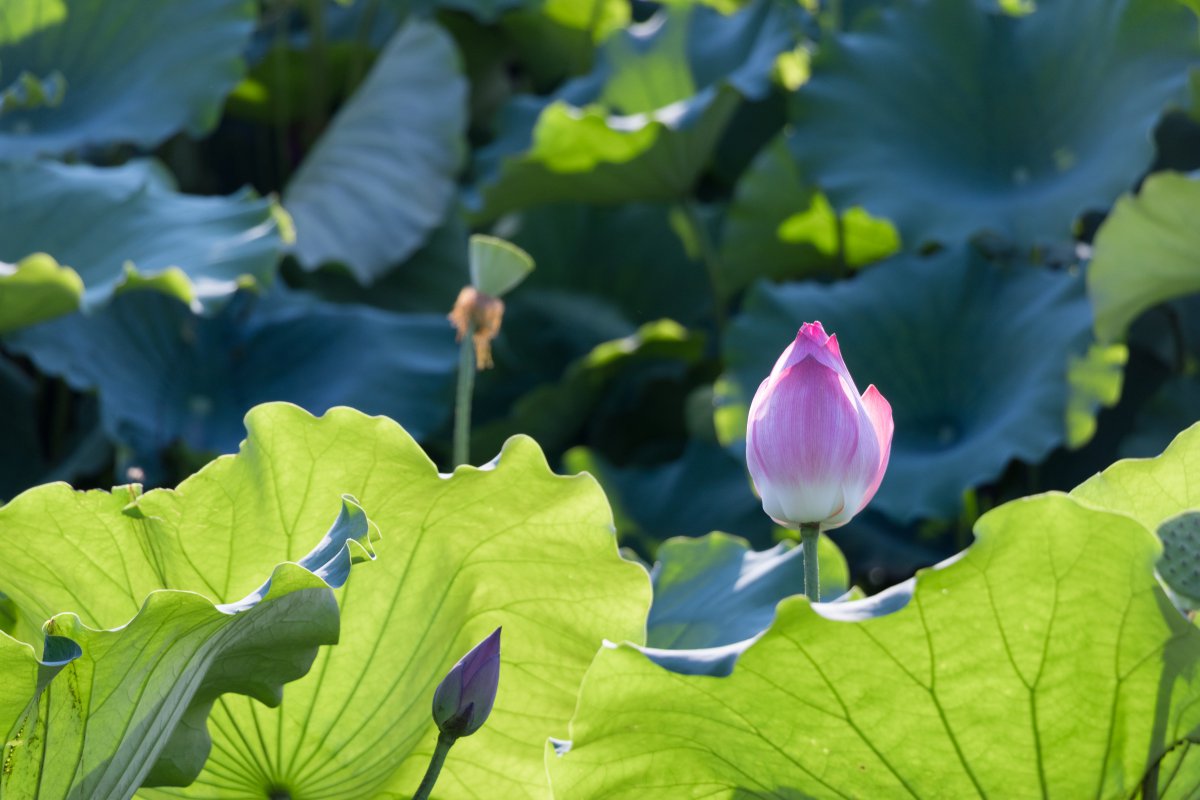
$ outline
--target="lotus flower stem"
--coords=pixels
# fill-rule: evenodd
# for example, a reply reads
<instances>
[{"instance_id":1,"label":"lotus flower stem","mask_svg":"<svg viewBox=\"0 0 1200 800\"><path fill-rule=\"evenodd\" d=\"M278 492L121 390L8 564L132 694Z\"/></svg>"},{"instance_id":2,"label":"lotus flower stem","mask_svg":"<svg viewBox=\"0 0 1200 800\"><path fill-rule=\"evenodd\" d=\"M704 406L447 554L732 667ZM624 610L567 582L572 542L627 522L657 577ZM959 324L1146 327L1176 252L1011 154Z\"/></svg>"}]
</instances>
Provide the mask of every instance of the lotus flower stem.
<instances>
[{"instance_id":1,"label":"lotus flower stem","mask_svg":"<svg viewBox=\"0 0 1200 800\"><path fill-rule=\"evenodd\" d=\"M475 329L473 322L468 322L465 333L461 338L455 409L455 420L453 436L453 461L455 466L468 463L469 455L472 397L474 388L476 369L476 358L473 340Z\"/></svg>"},{"instance_id":2,"label":"lotus flower stem","mask_svg":"<svg viewBox=\"0 0 1200 800\"><path fill-rule=\"evenodd\" d=\"M413 796L413 800L428 800L443 766L448 753L457 738L446 733L440 733L427 770L416 792Z\"/></svg>"},{"instance_id":3,"label":"lotus flower stem","mask_svg":"<svg viewBox=\"0 0 1200 800\"><path fill-rule=\"evenodd\" d=\"M819 588L819 565L818 548L820 533L820 523L806 523L800 525L801 545L803 549L804 567L804 592L810 601L815 603L820 601Z\"/></svg>"}]
</instances>

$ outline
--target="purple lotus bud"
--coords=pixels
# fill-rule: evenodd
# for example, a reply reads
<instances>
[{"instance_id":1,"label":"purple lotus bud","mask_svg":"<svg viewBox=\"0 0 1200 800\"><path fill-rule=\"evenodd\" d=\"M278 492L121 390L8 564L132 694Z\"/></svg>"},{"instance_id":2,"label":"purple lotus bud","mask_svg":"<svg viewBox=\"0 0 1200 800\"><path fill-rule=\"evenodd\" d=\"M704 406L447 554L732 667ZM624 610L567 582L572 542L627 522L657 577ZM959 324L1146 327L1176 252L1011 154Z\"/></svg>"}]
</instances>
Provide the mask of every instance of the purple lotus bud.
<instances>
[{"instance_id":1,"label":"purple lotus bud","mask_svg":"<svg viewBox=\"0 0 1200 800\"><path fill-rule=\"evenodd\" d=\"M876 493L887 467L894 428L890 405L872 384L861 397L844 362L835 336L828 336L819 322L805 323L756 392L749 413L747 428L747 464L766 513L780 524L794 529L803 524L817 524L824 530L842 526L861 510Z\"/></svg>"},{"instance_id":2,"label":"purple lotus bud","mask_svg":"<svg viewBox=\"0 0 1200 800\"><path fill-rule=\"evenodd\" d=\"M471 735L483 725L491 712L497 691L500 665L500 639L501 629L497 628L494 632L468 652L449 672L435 691L432 707L433 717L440 731L450 736L459 737Z\"/></svg>"}]
</instances>

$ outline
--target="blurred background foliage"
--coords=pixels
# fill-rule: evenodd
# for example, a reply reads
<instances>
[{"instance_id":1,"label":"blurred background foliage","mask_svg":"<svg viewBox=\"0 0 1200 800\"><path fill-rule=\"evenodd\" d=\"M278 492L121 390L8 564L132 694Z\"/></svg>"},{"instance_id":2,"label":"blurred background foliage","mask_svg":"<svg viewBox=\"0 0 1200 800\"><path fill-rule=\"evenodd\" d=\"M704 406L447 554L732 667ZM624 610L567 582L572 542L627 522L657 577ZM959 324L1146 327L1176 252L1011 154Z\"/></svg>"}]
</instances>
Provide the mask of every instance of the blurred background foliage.
<instances>
[{"instance_id":1,"label":"blurred background foliage","mask_svg":"<svg viewBox=\"0 0 1200 800\"><path fill-rule=\"evenodd\" d=\"M288 399L318 414L340 403L396 418L448 470L456 346L446 315L467 278L467 237L475 230L511 239L533 255L538 269L509 296L494 361L478 379L471 462L488 461L514 432L535 435L557 470L591 470L609 493L622 542L649 559L666 537L726 530L765 548L778 536L753 495L741 458L747 400L802 321L819 319L838 336L860 389L873 382L894 405L897 429L890 471L869 511L833 535L848 557L853 581L870 589L889 584L963 547L979 513L1017 495L1070 487L1122 456L1153 455L1200 414L1200 125L1194 119L1200 45L1194 8L1176 0L707 0L160 0L5 0L0 22L0 498L52 479L99 487L132 480L170 486L241 439L243 414L257 402Z\"/></svg>"}]
</instances>

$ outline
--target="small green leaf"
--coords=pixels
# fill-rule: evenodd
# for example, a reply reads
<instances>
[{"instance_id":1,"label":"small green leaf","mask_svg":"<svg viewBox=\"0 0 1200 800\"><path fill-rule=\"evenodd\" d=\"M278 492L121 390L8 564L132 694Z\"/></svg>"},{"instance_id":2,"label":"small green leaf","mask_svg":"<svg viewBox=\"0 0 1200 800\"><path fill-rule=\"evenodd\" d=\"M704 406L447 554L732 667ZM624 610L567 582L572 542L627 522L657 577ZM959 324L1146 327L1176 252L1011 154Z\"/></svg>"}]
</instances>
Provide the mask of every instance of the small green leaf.
<instances>
[{"instance_id":1,"label":"small green leaf","mask_svg":"<svg viewBox=\"0 0 1200 800\"><path fill-rule=\"evenodd\" d=\"M534 261L525 251L510 242L491 236L476 234L471 236L469 244L469 267L472 285L485 294L499 298L506 294L522 282L534 269Z\"/></svg>"},{"instance_id":2,"label":"small green leaf","mask_svg":"<svg viewBox=\"0 0 1200 800\"><path fill-rule=\"evenodd\" d=\"M1107 342L1122 340L1130 324L1143 312L1161 302L1200 292L1200 234L1193 222L1200 209L1200 180L1175 173L1161 173L1148 177L1137 194L1121 197L1095 236L1094 253L1087 279L1088 289L1095 311L1095 326L1098 339Z\"/></svg>"},{"instance_id":3,"label":"small green leaf","mask_svg":"<svg viewBox=\"0 0 1200 800\"><path fill-rule=\"evenodd\" d=\"M69 313L78 307L84 292L83 282L74 270L60 265L50 256L44 253L36 253L20 260L15 264L0 263L0 335Z\"/></svg>"},{"instance_id":4,"label":"small green leaf","mask_svg":"<svg viewBox=\"0 0 1200 800\"><path fill-rule=\"evenodd\" d=\"M788 146L788 135L780 135L756 157L739 181L725 221L721 245L721 290L727 297L742 291L758 277L781 280L833 273L863 266L893 254L901 247L896 232L887 221L875 219L860 208L853 208L839 215L814 185L802 176Z\"/></svg>"}]
</instances>

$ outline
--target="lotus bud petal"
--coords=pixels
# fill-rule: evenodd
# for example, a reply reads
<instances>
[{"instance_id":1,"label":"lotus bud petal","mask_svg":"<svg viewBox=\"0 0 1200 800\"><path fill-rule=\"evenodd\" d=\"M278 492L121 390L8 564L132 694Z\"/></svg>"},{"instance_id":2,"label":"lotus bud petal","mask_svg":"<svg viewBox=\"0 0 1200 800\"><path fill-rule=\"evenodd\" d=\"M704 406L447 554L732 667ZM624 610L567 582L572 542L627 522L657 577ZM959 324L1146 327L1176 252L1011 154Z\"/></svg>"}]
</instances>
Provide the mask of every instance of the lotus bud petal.
<instances>
[{"instance_id":1,"label":"lotus bud petal","mask_svg":"<svg viewBox=\"0 0 1200 800\"><path fill-rule=\"evenodd\" d=\"M482 726L491 712L497 691L500 665L500 639L501 629L497 628L494 632L468 652L449 672L436 689L432 706L433 718L441 732L453 737L470 736Z\"/></svg>"},{"instance_id":2,"label":"lotus bud petal","mask_svg":"<svg viewBox=\"0 0 1200 800\"><path fill-rule=\"evenodd\" d=\"M805 323L755 393L747 424L747 464L765 512L781 525L794 529L806 524L817 524L823 530L842 526L865 507L876 492L887 468L894 427L890 405L872 384L861 396L842 358L836 336L827 335L820 322Z\"/></svg>"}]
</instances>

